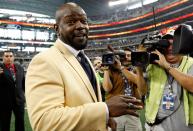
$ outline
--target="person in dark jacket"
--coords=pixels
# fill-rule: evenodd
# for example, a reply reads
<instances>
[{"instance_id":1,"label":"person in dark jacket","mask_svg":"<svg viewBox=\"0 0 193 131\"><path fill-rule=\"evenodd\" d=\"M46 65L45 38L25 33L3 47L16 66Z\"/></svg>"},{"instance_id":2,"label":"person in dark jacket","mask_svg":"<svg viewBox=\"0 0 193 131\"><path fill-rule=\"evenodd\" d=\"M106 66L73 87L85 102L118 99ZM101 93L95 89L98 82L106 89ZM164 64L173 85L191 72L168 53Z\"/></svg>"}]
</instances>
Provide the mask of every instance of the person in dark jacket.
<instances>
[{"instance_id":1,"label":"person in dark jacket","mask_svg":"<svg viewBox=\"0 0 193 131\"><path fill-rule=\"evenodd\" d=\"M12 110L13 111L15 118L15 131L24 131L24 113L25 95L24 97L25 81L24 70L19 64L15 64L14 61L14 56L13 52L9 51L5 51L3 54L3 64L0 64L0 106L1 104L0 113L0 131L9 131L10 129L10 123L12 114Z\"/></svg>"}]
</instances>

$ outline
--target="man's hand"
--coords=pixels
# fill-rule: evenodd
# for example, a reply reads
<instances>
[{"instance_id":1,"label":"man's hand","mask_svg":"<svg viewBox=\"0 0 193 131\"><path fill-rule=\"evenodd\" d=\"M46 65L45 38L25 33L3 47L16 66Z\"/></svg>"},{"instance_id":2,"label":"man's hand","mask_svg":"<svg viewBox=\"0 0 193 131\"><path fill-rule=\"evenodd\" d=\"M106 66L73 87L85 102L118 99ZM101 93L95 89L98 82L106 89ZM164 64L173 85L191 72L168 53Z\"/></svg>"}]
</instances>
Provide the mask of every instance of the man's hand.
<instances>
[{"instance_id":1,"label":"man's hand","mask_svg":"<svg viewBox=\"0 0 193 131\"><path fill-rule=\"evenodd\" d=\"M0 66L0 74L3 74L3 70Z\"/></svg>"},{"instance_id":2,"label":"man's hand","mask_svg":"<svg viewBox=\"0 0 193 131\"><path fill-rule=\"evenodd\" d=\"M109 118L108 125L109 128L110 126L111 130L112 131L116 131L117 125L116 121L112 118Z\"/></svg>"},{"instance_id":3,"label":"man's hand","mask_svg":"<svg viewBox=\"0 0 193 131\"><path fill-rule=\"evenodd\" d=\"M100 68L104 71L105 71L109 70L109 66L105 66L107 65L103 66Z\"/></svg>"},{"instance_id":4,"label":"man's hand","mask_svg":"<svg viewBox=\"0 0 193 131\"><path fill-rule=\"evenodd\" d=\"M129 114L134 116L138 116L138 113L135 111L142 109L143 107L141 106L142 104L141 100L135 99L137 98L121 95L117 96L115 96L106 101L107 107L108 105L109 112L109 116L112 117L117 117L123 115Z\"/></svg>"},{"instance_id":5,"label":"man's hand","mask_svg":"<svg viewBox=\"0 0 193 131\"><path fill-rule=\"evenodd\" d=\"M157 54L159 56L159 60L155 60L155 64L156 63L161 67L165 69L167 69L170 65L166 60L164 55L162 54L157 50L153 52L151 52Z\"/></svg>"},{"instance_id":6,"label":"man's hand","mask_svg":"<svg viewBox=\"0 0 193 131\"><path fill-rule=\"evenodd\" d=\"M115 62L113 66L115 69L121 70L121 66L122 68L121 63L119 59L115 57Z\"/></svg>"}]
</instances>

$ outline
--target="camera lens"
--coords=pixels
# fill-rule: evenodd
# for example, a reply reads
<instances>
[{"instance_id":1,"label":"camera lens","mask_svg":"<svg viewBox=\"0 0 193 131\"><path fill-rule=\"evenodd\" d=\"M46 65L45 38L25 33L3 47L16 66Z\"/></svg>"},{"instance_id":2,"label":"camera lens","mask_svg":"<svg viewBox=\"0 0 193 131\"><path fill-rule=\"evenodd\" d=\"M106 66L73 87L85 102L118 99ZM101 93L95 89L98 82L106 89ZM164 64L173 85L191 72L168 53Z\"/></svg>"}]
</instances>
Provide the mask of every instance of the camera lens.
<instances>
[{"instance_id":1,"label":"camera lens","mask_svg":"<svg viewBox=\"0 0 193 131\"><path fill-rule=\"evenodd\" d=\"M112 57L107 57L106 62L108 63L112 63L113 61Z\"/></svg>"}]
</instances>

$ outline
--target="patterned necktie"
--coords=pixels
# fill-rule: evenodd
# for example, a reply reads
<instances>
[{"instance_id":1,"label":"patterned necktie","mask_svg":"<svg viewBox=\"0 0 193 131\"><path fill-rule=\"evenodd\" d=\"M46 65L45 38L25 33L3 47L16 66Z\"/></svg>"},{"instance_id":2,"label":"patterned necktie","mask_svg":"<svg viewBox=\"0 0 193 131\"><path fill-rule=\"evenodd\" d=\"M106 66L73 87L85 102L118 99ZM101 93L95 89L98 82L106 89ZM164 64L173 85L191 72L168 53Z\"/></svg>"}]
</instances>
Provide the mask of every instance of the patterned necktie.
<instances>
[{"instance_id":1,"label":"patterned necktie","mask_svg":"<svg viewBox=\"0 0 193 131\"><path fill-rule=\"evenodd\" d=\"M81 59L79 61L82 67L86 73L92 85L96 95L97 93L96 79L94 73L95 72L93 72L89 63L84 54L80 51L78 55L78 57Z\"/></svg>"},{"instance_id":2,"label":"patterned necktie","mask_svg":"<svg viewBox=\"0 0 193 131\"><path fill-rule=\"evenodd\" d=\"M9 67L10 72L14 81L16 81L16 76L14 72L14 69L11 67Z\"/></svg>"}]
</instances>

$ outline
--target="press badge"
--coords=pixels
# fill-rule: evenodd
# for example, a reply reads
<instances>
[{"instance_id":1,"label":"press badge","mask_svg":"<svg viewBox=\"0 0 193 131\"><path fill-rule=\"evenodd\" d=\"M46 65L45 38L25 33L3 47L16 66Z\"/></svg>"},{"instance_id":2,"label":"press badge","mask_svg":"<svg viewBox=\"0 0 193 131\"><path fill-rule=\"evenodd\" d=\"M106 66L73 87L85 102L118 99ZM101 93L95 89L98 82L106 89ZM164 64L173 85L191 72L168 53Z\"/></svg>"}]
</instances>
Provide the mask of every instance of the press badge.
<instances>
[{"instance_id":1,"label":"press badge","mask_svg":"<svg viewBox=\"0 0 193 131\"><path fill-rule=\"evenodd\" d=\"M176 97L174 94L170 93L170 94L163 95L163 98L162 107L164 110L168 110L173 111L174 109L174 104Z\"/></svg>"}]
</instances>

